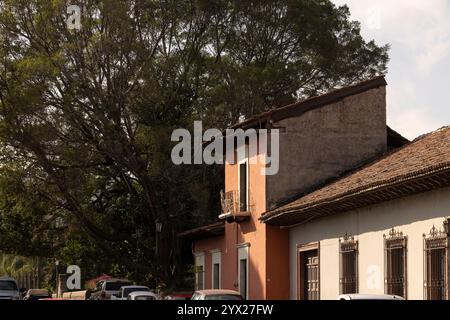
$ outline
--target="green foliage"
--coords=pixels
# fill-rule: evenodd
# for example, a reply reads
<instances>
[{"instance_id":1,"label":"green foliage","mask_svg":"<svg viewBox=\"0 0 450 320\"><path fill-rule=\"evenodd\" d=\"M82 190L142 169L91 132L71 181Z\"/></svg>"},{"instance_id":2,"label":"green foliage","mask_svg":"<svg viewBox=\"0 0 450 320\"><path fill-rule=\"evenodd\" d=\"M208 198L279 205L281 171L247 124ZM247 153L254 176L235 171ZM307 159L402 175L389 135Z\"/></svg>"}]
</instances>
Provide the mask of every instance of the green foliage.
<instances>
[{"instance_id":1,"label":"green foliage","mask_svg":"<svg viewBox=\"0 0 450 320\"><path fill-rule=\"evenodd\" d=\"M0 274L9 276L16 277L22 273L26 273L34 271L36 268L36 260L19 256L3 254L0 253Z\"/></svg>"}]
</instances>

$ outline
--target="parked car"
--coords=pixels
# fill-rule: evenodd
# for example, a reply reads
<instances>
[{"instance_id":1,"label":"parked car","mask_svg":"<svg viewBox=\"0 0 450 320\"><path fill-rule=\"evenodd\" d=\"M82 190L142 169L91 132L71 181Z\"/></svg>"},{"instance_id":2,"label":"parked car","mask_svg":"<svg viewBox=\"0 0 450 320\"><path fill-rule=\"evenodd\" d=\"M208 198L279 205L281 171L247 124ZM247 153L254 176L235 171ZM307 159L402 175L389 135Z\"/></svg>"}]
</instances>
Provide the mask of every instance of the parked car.
<instances>
[{"instance_id":1,"label":"parked car","mask_svg":"<svg viewBox=\"0 0 450 320\"><path fill-rule=\"evenodd\" d=\"M20 300L20 294L17 283L13 278L7 277L0 277L0 300Z\"/></svg>"},{"instance_id":2,"label":"parked car","mask_svg":"<svg viewBox=\"0 0 450 320\"><path fill-rule=\"evenodd\" d=\"M23 299L24 300L39 300L47 298L53 298L47 289L29 289Z\"/></svg>"},{"instance_id":3,"label":"parked car","mask_svg":"<svg viewBox=\"0 0 450 320\"><path fill-rule=\"evenodd\" d=\"M240 293L236 291L230 290L221 290L213 289L211 290L199 290L195 292L194 293L191 299L192 300L244 300Z\"/></svg>"},{"instance_id":4,"label":"parked car","mask_svg":"<svg viewBox=\"0 0 450 320\"><path fill-rule=\"evenodd\" d=\"M128 295L127 300L159 300L159 298L155 293L148 291L136 291L132 292Z\"/></svg>"},{"instance_id":5,"label":"parked car","mask_svg":"<svg viewBox=\"0 0 450 320\"><path fill-rule=\"evenodd\" d=\"M118 279L112 278L110 279L102 280L98 282L96 288L92 290L89 299L92 300L109 300L113 296L118 297L121 287L131 285L130 281L123 279Z\"/></svg>"},{"instance_id":6,"label":"parked car","mask_svg":"<svg viewBox=\"0 0 450 320\"><path fill-rule=\"evenodd\" d=\"M338 300L405 300L404 298L396 295L378 294L343 294L338 297Z\"/></svg>"},{"instance_id":7,"label":"parked car","mask_svg":"<svg viewBox=\"0 0 450 320\"><path fill-rule=\"evenodd\" d=\"M164 297L165 300L191 300L193 293L191 292L172 292Z\"/></svg>"},{"instance_id":8,"label":"parked car","mask_svg":"<svg viewBox=\"0 0 450 320\"><path fill-rule=\"evenodd\" d=\"M113 296L110 298L113 300L126 300L129 294L136 291L145 292L149 292L151 291L148 287L144 286L130 285L126 285L128 286L122 286L119 291L119 295L118 293L117 297Z\"/></svg>"},{"instance_id":9,"label":"parked car","mask_svg":"<svg viewBox=\"0 0 450 320\"><path fill-rule=\"evenodd\" d=\"M177 300L181 301L190 300L190 298L186 298L178 296L170 295L168 295L164 297L164 300Z\"/></svg>"}]
</instances>

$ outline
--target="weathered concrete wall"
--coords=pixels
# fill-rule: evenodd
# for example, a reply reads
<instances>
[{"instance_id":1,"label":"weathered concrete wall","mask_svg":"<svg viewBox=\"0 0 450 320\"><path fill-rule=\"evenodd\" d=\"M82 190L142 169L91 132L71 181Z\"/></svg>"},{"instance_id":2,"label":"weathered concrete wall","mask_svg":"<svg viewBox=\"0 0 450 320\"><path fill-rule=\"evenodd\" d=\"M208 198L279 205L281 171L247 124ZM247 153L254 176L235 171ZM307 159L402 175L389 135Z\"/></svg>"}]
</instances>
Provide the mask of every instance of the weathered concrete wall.
<instances>
[{"instance_id":1,"label":"weathered concrete wall","mask_svg":"<svg viewBox=\"0 0 450 320\"><path fill-rule=\"evenodd\" d=\"M268 209L276 202L296 195L343 172L368 159L386 150L386 87L380 87L344 99L340 101L308 112L298 117L286 119L276 123L276 126L285 127L285 131L280 133L280 169L277 175L268 176L266 184L268 199L267 205Z\"/></svg>"},{"instance_id":2,"label":"weathered concrete wall","mask_svg":"<svg viewBox=\"0 0 450 320\"><path fill-rule=\"evenodd\" d=\"M359 293L368 294L384 294L384 243L383 234L387 235L392 228L402 232L407 238L407 298L415 300L423 299L424 262L423 234L429 234L431 227L442 228L445 217L450 216L450 187L395 200L349 212L319 219L290 229L290 267L291 299L296 299L297 293L297 245L303 245L316 242L320 243L320 298L334 300L339 296L339 239L347 233L355 238L358 242Z\"/></svg>"}]
</instances>

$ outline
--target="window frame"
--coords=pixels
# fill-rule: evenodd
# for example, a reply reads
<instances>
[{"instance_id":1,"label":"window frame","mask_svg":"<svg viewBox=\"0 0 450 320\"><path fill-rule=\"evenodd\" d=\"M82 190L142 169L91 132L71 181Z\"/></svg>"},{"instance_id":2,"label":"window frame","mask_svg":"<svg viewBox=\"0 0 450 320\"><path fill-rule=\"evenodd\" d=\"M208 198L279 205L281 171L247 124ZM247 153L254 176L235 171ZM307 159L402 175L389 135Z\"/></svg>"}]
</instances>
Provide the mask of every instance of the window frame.
<instances>
[{"instance_id":1,"label":"window frame","mask_svg":"<svg viewBox=\"0 0 450 320\"><path fill-rule=\"evenodd\" d=\"M304 274L303 275L304 258L303 256L308 252L313 251L317 251L318 265L318 275L317 279L318 283L318 292L317 290L318 299L316 300L320 300L321 296L321 278L320 274L321 270L320 246L320 242L314 242L306 244L297 244L296 256L297 264L296 273L297 271L297 300L307 300L307 297L305 297Z\"/></svg>"},{"instance_id":2,"label":"window frame","mask_svg":"<svg viewBox=\"0 0 450 320\"><path fill-rule=\"evenodd\" d=\"M195 253L195 290L204 290L205 288L205 253L203 252L197 252L199 253ZM199 274L201 274L202 280L202 288L199 288ZM202 267L202 271L198 271L198 267Z\"/></svg>"},{"instance_id":3,"label":"window frame","mask_svg":"<svg viewBox=\"0 0 450 320\"><path fill-rule=\"evenodd\" d=\"M450 297L449 292L449 235L443 231L439 230L433 225L433 226L428 235L423 234L424 264L423 268L424 272L423 283L424 281L424 300L432 300L430 296L429 287L429 261L430 256L433 250L444 250L444 265L442 269L444 270L443 291L443 300L449 300Z\"/></svg>"},{"instance_id":4,"label":"window frame","mask_svg":"<svg viewBox=\"0 0 450 320\"><path fill-rule=\"evenodd\" d=\"M401 232L392 228L387 235L383 233L384 249L384 290L385 294L394 294L393 292L389 292L389 289L392 285L392 266L389 262L393 259L388 257L389 253L391 255L393 250L399 249L403 250L403 276L402 274L403 282L403 293L401 296L405 299L407 299L408 285L408 273L407 266L408 254L407 243L408 237Z\"/></svg>"},{"instance_id":5,"label":"window frame","mask_svg":"<svg viewBox=\"0 0 450 320\"><path fill-rule=\"evenodd\" d=\"M238 259L237 263L238 271L238 288L239 294L240 292L244 299L248 300L249 298L249 266L249 250L250 246L248 243L244 243L237 246L238 254ZM242 295L241 290L241 262L242 260L246 260L246 290L245 295Z\"/></svg>"},{"instance_id":6,"label":"window frame","mask_svg":"<svg viewBox=\"0 0 450 320\"><path fill-rule=\"evenodd\" d=\"M222 270L221 259L221 251L217 249L218 250L212 250L210 251L211 255L211 288L214 289L221 289L222 287L222 279L221 274ZM214 265L219 265L218 276L218 280L219 284L218 288L215 288L215 269Z\"/></svg>"},{"instance_id":7,"label":"window frame","mask_svg":"<svg viewBox=\"0 0 450 320\"><path fill-rule=\"evenodd\" d=\"M250 194L249 189L250 185L249 180L250 176L249 171L249 147L248 143L243 144L245 145L240 146L240 148L244 148L244 159L242 159L237 162L238 178L238 204L237 212L249 212L249 198ZM245 208L242 208L241 201L241 165L245 163L246 183L245 189L246 199Z\"/></svg>"},{"instance_id":8,"label":"window frame","mask_svg":"<svg viewBox=\"0 0 450 320\"><path fill-rule=\"evenodd\" d=\"M339 290L340 294L348 294L359 293L359 245L358 241L352 236L350 236L346 233L343 238L339 238ZM354 254L354 268L353 268L355 272L353 284L355 288L354 292L347 292L344 290L348 284L347 281L344 280L351 277L344 275L344 256L342 255L352 253Z\"/></svg>"}]
</instances>

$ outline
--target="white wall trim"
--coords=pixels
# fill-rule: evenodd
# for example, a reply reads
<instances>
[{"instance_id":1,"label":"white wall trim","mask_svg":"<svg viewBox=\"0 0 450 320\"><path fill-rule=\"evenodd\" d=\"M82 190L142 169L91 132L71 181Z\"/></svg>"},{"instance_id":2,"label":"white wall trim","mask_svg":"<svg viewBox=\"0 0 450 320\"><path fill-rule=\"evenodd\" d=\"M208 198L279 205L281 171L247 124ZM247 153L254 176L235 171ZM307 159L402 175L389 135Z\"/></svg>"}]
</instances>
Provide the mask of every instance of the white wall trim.
<instances>
[{"instance_id":1,"label":"white wall trim","mask_svg":"<svg viewBox=\"0 0 450 320\"><path fill-rule=\"evenodd\" d=\"M238 247L238 287L239 293L241 290L241 286L240 282L241 276L240 264L241 260L247 259L246 260L246 297L243 298L247 300L249 296L249 246L248 244L244 244L244 246Z\"/></svg>"},{"instance_id":2,"label":"white wall trim","mask_svg":"<svg viewBox=\"0 0 450 320\"><path fill-rule=\"evenodd\" d=\"M236 247L238 249L243 248L247 248L251 246L251 244L249 243L239 243L241 244L237 244Z\"/></svg>"},{"instance_id":3,"label":"white wall trim","mask_svg":"<svg viewBox=\"0 0 450 320\"><path fill-rule=\"evenodd\" d=\"M195 260L195 266L196 268L201 266L203 269L202 278L203 288L200 289L205 289L205 253L203 252L196 252L195 254L194 252ZM195 272L195 289L198 290L198 274L196 269Z\"/></svg>"}]
</instances>

